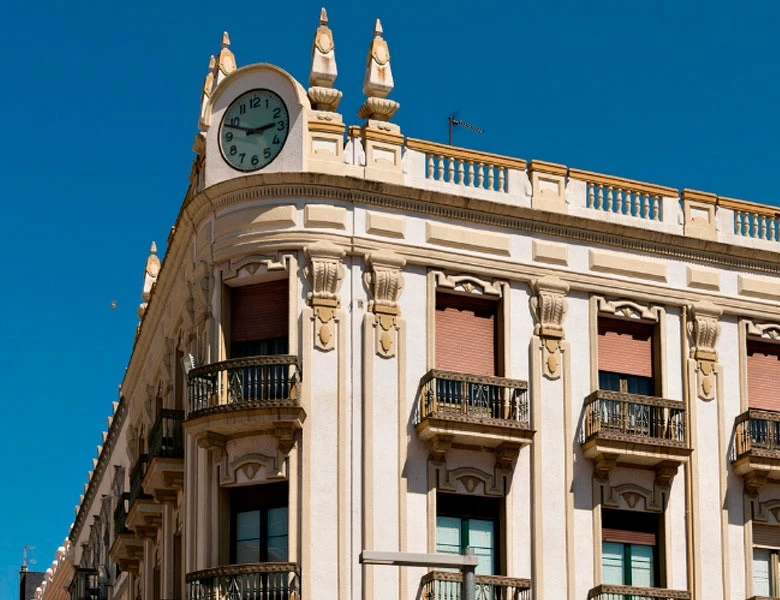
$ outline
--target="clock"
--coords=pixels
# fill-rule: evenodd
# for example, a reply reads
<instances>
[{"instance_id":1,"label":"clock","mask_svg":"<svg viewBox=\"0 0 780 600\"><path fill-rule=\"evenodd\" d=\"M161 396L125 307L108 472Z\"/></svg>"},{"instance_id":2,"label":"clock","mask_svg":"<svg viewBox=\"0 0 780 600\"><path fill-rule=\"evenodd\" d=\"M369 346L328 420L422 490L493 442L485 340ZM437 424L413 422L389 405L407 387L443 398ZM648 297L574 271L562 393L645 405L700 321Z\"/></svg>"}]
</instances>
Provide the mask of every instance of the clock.
<instances>
[{"instance_id":1,"label":"clock","mask_svg":"<svg viewBox=\"0 0 780 600\"><path fill-rule=\"evenodd\" d=\"M289 115L286 105L280 96L271 90L263 89L256 89L247 92L235 99L227 109L220 124L219 137L220 150L227 163L235 169L246 172L260 170L272 162L279 155L289 134Z\"/></svg>"}]
</instances>

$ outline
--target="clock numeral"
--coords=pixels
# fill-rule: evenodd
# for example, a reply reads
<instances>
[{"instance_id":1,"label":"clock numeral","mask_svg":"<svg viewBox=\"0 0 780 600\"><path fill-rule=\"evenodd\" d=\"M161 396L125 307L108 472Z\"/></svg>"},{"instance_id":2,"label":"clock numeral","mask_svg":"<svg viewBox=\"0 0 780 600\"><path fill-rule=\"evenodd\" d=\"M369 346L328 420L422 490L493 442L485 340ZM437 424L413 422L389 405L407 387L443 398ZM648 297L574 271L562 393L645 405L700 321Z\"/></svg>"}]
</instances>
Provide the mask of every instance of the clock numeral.
<instances>
[{"instance_id":1,"label":"clock numeral","mask_svg":"<svg viewBox=\"0 0 780 600\"><path fill-rule=\"evenodd\" d=\"M254 109L255 108L259 108L261 103L261 99L257 97L255 97L250 99L250 108Z\"/></svg>"},{"instance_id":2,"label":"clock numeral","mask_svg":"<svg viewBox=\"0 0 780 600\"><path fill-rule=\"evenodd\" d=\"M245 104L241 104L239 107L239 113L241 114L245 114L246 112L246 106Z\"/></svg>"},{"instance_id":3,"label":"clock numeral","mask_svg":"<svg viewBox=\"0 0 780 600\"><path fill-rule=\"evenodd\" d=\"M232 145L229 150L229 154L232 156L236 155L237 151L237 149L235 145Z\"/></svg>"},{"instance_id":4,"label":"clock numeral","mask_svg":"<svg viewBox=\"0 0 780 600\"><path fill-rule=\"evenodd\" d=\"M274 135L273 142L271 142L275 145L279 145L281 142L277 135Z\"/></svg>"},{"instance_id":5,"label":"clock numeral","mask_svg":"<svg viewBox=\"0 0 780 600\"><path fill-rule=\"evenodd\" d=\"M239 126L239 118L237 117L233 117L235 118L230 118L228 121L228 125L233 126Z\"/></svg>"},{"instance_id":6,"label":"clock numeral","mask_svg":"<svg viewBox=\"0 0 780 600\"><path fill-rule=\"evenodd\" d=\"M233 139L233 133L231 132L226 132L226 136L225 134L226 140L227 142L231 142Z\"/></svg>"},{"instance_id":7,"label":"clock numeral","mask_svg":"<svg viewBox=\"0 0 780 600\"><path fill-rule=\"evenodd\" d=\"M240 164L243 164L243 161L246 155L244 154L246 153L241 153L240 155L239 153L240 160Z\"/></svg>"},{"instance_id":8,"label":"clock numeral","mask_svg":"<svg viewBox=\"0 0 780 600\"><path fill-rule=\"evenodd\" d=\"M269 148L265 148L263 151L263 156L265 160L270 159L271 155L271 151Z\"/></svg>"},{"instance_id":9,"label":"clock numeral","mask_svg":"<svg viewBox=\"0 0 780 600\"><path fill-rule=\"evenodd\" d=\"M280 131L284 130L285 126L285 122L284 120L280 120L277 124L277 129Z\"/></svg>"},{"instance_id":10,"label":"clock numeral","mask_svg":"<svg viewBox=\"0 0 780 600\"><path fill-rule=\"evenodd\" d=\"M254 167L255 166L259 164L259 158L257 155L253 155L251 159L251 163Z\"/></svg>"},{"instance_id":11,"label":"clock numeral","mask_svg":"<svg viewBox=\"0 0 780 600\"><path fill-rule=\"evenodd\" d=\"M277 119L281 118L281 108L278 107L274 109L273 114L273 119Z\"/></svg>"}]
</instances>

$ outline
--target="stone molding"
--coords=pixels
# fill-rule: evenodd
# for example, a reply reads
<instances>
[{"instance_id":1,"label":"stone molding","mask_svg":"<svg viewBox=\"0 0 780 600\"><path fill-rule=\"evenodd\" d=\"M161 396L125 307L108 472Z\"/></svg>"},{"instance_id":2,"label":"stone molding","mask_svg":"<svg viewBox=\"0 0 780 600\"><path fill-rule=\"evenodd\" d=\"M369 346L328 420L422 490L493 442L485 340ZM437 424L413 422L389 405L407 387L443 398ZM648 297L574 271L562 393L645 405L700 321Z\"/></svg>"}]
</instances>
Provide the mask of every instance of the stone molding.
<instances>
[{"instance_id":1,"label":"stone molding","mask_svg":"<svg viewBox=\"0 0 780 600\"><path fill-rule=\"evenodd\" d=\"M340 305L340 296L339 291L345 272L343 261L345 254L344 249L328 241L319 241L306 247L305 251L310 261L310 265L305 269L306 274L311 280L311 291L307 294L307 298L313 310L313 317L315 321L315 335L314 344L317 349L324 351L329 351L335 349L336 312Z\"/></svg>"},{"instance_id":2,"label":"stone molding","mask_svg":"<svg viewBox=\"0 0 780 600\"><path fill-rule=\"evenodd\" d=\"M564 338L563 322L568 306L566 296L569 290L569 285L556 277L548 276L535 279L531 287L534 293L530 299L530 306L535 322L534 335L538 336L542 342L543 358L542 362L544 376L550 379L558 379L561 375L561 342Z\"/></svg>"},{"instance_id":3,"label":"stone molding","mask_svg":"<svg viewBox=\"0 0 780 600\"><path fill-rule=\"evenodd\" d=\"M686 327L691 340L690 357L696 362L697 390L699 397L705 400L712 400L715 395L715 367L718 361L717 344L720 332L719 319L723 311L711 302L701 302L689 306L689 319Z\"/></svg>"},{"instance_id":4,"label":"stone molding","mask_svg":"<svg viewBox=\"0 0 780 600\"><path fill-rule=\"evenodd\" d=\"M368 310L374 314L375 318L374 326L375 332L375 351L377 355L388 359L395 356L397 344L398 322L400 311L398 300L403 288L403 268L406 263L405 259L391 252L378 251L366 255L365 260L369 270L365 272L364 279L366 286L371 292L372 298L368 304Z\"/></svg>"}]
</instances>

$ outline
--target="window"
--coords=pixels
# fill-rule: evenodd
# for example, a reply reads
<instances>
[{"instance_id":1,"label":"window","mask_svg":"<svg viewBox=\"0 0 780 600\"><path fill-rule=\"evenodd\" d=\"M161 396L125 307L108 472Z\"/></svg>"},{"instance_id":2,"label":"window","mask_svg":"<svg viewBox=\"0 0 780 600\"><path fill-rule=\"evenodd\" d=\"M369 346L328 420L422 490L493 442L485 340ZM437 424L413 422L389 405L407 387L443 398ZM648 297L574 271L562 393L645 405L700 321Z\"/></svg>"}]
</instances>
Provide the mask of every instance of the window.
<instances>
[{"instance_id":1,"label":"window","mask_svg":"<svg viewBox=\"0 0 780 600\"><path fill-rule=\"evenodd\" d=\"M241 488L232 488L231 493L231 564L273 562L284 562L288 560L288 486L286 482Z\"/></svg>"},{"instance_id":2,"label":"window","mask_svg":"<svg viewBox=\"0 0 780 600\"><path fill-rule=\"evenodd\" d=\"M753 581L753 596L780 597L780 527L753 523L753 559L752 563Z\"/></svg>"},{"instance_id":3,"label":"window","mask_svg":"<svg viewBox=\"0 0 780 600\"><path fill-rule=\"evenodd\" d=\"M747 345L748 402L750 408L773 411L780 411L780 395L777 388L777 383L780 379L780 344L771 343L748 340Z\"/></svg>"},{"instance_id":4,"label":"window","mask_svg":"<svg viewBox=\"0 0 780 600\"><path fill-rule=\"evenodd\" d=\"M449 493L437 493L436 552L462 555L466 547L473 548L479 561L476 571L477 574L493 575L498 573L499 568L500 512L501 501L499 499L458 495Z\"/></svg>"},{"instance_id":5,"label":"window","mask_svg":"<svg viewBox=\"0 0 780 600\"><path fill-rule=\"evenodd\" d=\"M644 587L659 587L661 582L659 552L657 541L661 518L657 515L647 513L608 509L602 509L602 582L608 584Z\"/></svg>"},{"instance_id":6,"label":"window","mask_svg":"<svg viewBox=\"0 0 780 600\"><path fill-rule=\"evenodd\" d=\"M498 318L498 301L470 295L436 292L435 330L435 352L437 369L483 376L492 376L501 374L501 366L498 354L497 330Z\"/></svg>"},{"instance_id":7,"label":"window","mask_svg":"<svg viewBox=\"0 0 780 600\"><path fill-rule=\"evenodd\" d=\"M231 289L230 356L234 358L264 355L288 354L288 281L284 279L265 283Z\"/></svg>"},{"instance_id":8,"label":"window","mask_svg":"<svg viewBox=\"0 0 780 600\"><path fill-rule=\"evenodd\" d=\"M598 318L598 364L600 389L635 394L656 395L654 324L615 319Z\"/></svg>"}]
</instances>

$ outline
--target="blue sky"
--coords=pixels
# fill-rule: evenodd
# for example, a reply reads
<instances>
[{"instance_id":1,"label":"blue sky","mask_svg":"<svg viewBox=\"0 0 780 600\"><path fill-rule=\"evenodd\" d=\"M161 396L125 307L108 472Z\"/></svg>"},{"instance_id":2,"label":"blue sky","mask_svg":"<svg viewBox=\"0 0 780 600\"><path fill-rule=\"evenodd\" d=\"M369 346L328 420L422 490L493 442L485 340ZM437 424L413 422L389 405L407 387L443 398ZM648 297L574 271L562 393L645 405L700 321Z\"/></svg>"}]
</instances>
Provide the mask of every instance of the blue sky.
<instances>
[{"instance_id":1,"label":"blue sky","mask_svg":"<svg viewBox=\"0 0 780 600\"><path fill-rule=\"evenodd\" d=\"M32 2L9 0L0 11L0 53L6 62L0 88L3 142L0 146L1 253L6 263L2 299L0 456L6 457L0 499L0 598L14 598L23 544L36 545L37 568L44 570L66 534L126 365L134 334L143 268L150 242L156 240L161 253L187 186L201 90L209 55L218 51L222 30L229 30L239 65L268 61L282 66L306 85L312 37L317 24L320 2ZM485 129L484 135L457 131L455 144L529 159L536 158L677 187L688 187L774 205L780 90L780 56L777 32L780 3L699 1L482 2L332 2L327 5L335 37L343 113L348 124L357 124L365 56L376 16L381 18L390 48L400 110L395 118L407 135L446 143L448 113L457 110L459 117Z\"/></svg>"}]
</instances>

